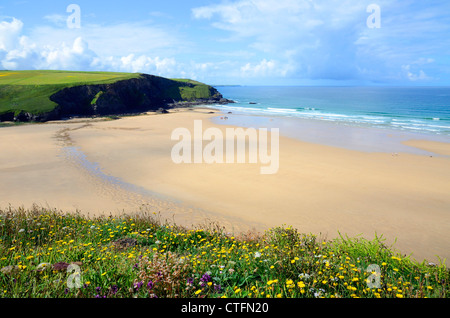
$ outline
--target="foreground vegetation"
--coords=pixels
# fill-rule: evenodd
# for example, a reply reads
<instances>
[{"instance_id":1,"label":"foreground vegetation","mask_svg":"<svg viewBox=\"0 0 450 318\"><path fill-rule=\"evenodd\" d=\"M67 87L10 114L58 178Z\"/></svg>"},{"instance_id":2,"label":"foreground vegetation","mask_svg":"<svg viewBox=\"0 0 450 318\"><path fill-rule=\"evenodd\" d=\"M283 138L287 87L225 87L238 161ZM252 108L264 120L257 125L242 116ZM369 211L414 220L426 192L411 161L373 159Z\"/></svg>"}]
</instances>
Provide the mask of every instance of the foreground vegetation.
<instances>
[{"instance_id":1,"label":"foreground vegetation","mask_svg":"<svg viewBox=\"0 0 450 318\"><path fill-rule=\"evenodd\" d=\"M160 221L157 214L142 214L132 216L88 218L79 214L69 214L38 208L30 210L0 210L0 297L18 298L31 297L71 298L75 297L90 298L172 297L189 298L245 297L256 298L292 297L297 298L357 298L448 298L450 291L450 273L444 264L434 265L415 262L393 251L384 244L382 238L377 237L371 241L355 238L342 238L331 241L324 241L313 235L302 234L290 227L273 228L262 235L243 235L235 238L216 225L205 228L188 229Z\"/></svg>"}]
</instances>

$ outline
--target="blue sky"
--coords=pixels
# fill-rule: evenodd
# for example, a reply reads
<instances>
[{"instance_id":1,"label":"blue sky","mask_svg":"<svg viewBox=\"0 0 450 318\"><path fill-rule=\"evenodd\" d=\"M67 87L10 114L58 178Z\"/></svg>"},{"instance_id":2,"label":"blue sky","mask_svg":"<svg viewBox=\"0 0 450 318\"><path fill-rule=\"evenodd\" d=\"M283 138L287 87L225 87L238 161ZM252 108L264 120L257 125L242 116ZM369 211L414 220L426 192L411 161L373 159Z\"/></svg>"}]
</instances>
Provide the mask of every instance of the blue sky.
<instances>
[{"instance_id":1,"label":"blue sky","mask_svg":"<svg viewBox=\"0 0 450 318\"><path fill-rule=\"evenodd\" d=\"M450 85L450 1L382 0L246 0L143 1L137 0L119 1L48 1L5 0L0 3L0 69L50 69L140 72L169 77L191 78L211 84L270 85ZM69 28L67 20L71 13L66 10L70 4L77 4L81 11L80 28ZM373 3L380 9L379 28L370 28L366 20L375 12L367 9Z\"/></svg>"}]
</instances>

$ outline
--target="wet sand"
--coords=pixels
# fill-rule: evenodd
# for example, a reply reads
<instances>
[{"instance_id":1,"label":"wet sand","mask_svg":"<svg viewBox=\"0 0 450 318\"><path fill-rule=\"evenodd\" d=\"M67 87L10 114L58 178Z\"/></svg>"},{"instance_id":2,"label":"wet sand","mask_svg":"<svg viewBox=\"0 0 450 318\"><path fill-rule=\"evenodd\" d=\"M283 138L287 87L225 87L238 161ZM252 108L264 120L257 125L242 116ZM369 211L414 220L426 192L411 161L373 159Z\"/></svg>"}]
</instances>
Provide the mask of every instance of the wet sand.
<instances>
[{"instance_id":1,"label":"wet sand","mask_svg":"<svg viewBox=\"0 0 450 318\"><path fill-rule=\"evenodd\" d=\"M0 207L19 206L30 207L33 203L67 211L79 210L89 215L128 213L143 211L160 212L163 217L186 226L216 222L232 232L252 230L259 231L282 225L293 226L302 232L317 234L329 239L345 234L373 239L376 235L385 237L387 246L395 242L394 248L420 261L424 259L436 262L438 257L449 259L450 253L450 143L425 140L398 142L399 151L379 152L368 152L304 141L284 136L280 137L280 162L278 173L271 175L260 175L261 164L175 164L171 159L171 151L176 142L171 140L171 133L176 128L183 127L193 131L193 119L202 119L203 128L216 127L224 131L229 125L217 124L221 114L209 114L210 110L200 109L192 111L184 109L161 115L128 117L113 121L62 122L4 128L0 129ZM404 146L426 151L426 154L402 152Z\"/></svg>"}]
</instances>

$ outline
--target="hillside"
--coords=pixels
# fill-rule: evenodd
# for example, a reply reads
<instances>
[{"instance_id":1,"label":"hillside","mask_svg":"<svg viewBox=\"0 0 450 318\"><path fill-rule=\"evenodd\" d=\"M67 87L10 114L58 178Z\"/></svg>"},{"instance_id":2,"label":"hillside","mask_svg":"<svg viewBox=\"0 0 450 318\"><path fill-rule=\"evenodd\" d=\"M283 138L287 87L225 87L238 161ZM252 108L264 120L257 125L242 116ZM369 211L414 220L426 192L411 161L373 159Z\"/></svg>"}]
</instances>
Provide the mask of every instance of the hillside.
<instances>
[{"instance_id":1,"label":"hillside","mask_svg":"<svg viewBox=\"0 0 450 318\"><path fill-rule=\"evenodd\" d=\"M98 116L142 112L183 105L222 103L232 102L227 100L214 88L202 83L186 79L169 79L152 75L132 73L91 72L49 71L0 71L0 121L36 121L40 122L64 118L72 116Z\"/></svg>"}]
</instances>

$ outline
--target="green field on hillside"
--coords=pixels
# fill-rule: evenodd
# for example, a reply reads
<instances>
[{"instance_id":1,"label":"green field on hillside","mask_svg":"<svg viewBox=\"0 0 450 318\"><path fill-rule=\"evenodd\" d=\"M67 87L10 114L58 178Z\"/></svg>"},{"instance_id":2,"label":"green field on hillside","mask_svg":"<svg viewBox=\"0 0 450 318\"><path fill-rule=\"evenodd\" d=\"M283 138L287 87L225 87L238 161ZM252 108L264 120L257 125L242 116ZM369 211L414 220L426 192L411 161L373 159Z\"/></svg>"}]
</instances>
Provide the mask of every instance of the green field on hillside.
<instances>
[{"instance_id":1,"label":"green field on hillside","mask_svg":"<svg viewBox=\"0 0 450 318\"><path fill-rule=\"evenodd\" d=\"M133 73L123 73L101 72L84 72L62 71L0 71L0 85L18 85L22 86L35 85L68 85L101 84L113 83L117 81L133 78L138 78L141 74Z\"/></svg>"}]
</instances>

